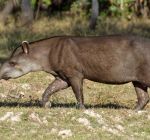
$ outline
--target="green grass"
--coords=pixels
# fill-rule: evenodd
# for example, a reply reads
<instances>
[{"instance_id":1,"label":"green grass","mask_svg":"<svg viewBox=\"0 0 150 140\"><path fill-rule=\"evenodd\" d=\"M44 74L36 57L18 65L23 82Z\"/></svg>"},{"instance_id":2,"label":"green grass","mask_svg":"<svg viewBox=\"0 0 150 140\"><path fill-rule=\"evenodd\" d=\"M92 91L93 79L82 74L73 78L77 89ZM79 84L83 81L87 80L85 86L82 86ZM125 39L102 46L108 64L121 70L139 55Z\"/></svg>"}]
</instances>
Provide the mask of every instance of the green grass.
<instances>
[{"instance_id":1,"label":"green grass","mask_svg":"<svg viewBox=\"0 0 150 140\"><path fill-rule=\"evenodd\" d=\"M63 136L59 136L59 132L65 129L72 131L72 136L69 136L63 139L72 140L100 140L98 139L107 140L120 140L134 139L132 140L150 139L150 105L148 104L143 112L136 113L133 109L136 103L136 95L133 87L131 83L124 85L107 85L93 82L86 80L84 82L84 93L86 110L76 110L75 105L76 101L71 88L59 92L53 95L50 99L52 103L52 108L48 109L40 108L39 104L42 94L48 85L55 78L43 72L37 72L28 74L18 79L6 81L2 80L0 82L0 104L1 108L0 115L0 138L6 140L14 139L17 140L23 139L24 140L49 140L47 139L56 140L61 140ZM116 34L133 34L150 37L149 31L150 27L149 21L128 21L113 19L106 19L103 21L99 21L95 31L89 31L87 22L80 19L76 19L65 17L64 19L52 18L51 19L43 18L32 25L32 28L23 28L19 27L17 29L14 24L9 24L7 27L0 25L0 60L3 61L10 55L13 49L19 45L21 41L26 40L30 41L54 35L78 35L82 36L91 35ZM11 119L22 111L22 114L18 122ZM7 119L1 120L10 111L13 115L8 117ZM85 125L78 120L88 121L89 125ZM21 98L18 98L19 95L25 95ZM90 115L94 112L94 116ZM86 112L88 110L91 114Z\"/></svg>"}]
</instances>

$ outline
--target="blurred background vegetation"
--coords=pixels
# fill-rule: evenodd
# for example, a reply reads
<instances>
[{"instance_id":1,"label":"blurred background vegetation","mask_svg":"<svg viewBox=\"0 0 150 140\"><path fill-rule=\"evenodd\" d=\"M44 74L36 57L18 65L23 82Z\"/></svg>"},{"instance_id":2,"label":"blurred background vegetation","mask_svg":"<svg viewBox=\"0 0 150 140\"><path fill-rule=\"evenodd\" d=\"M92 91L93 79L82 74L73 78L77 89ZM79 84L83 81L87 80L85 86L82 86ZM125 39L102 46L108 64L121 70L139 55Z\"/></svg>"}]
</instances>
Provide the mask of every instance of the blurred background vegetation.
<instances>
[{"instance_id":1,"label":"blurred background vegetation","mask_svg":"<svg viewBox=\"0 0 150 140\"><path fill-rule=\"evenodd\" d=\"M150 37L150 0L1 0L0 3L0 47L6 54L19 45L22 40L28 40L30 41L50 36L59 35L73 35L82 36L97 35L120 34L132 34Z\"/></svg>"}]
</instances>

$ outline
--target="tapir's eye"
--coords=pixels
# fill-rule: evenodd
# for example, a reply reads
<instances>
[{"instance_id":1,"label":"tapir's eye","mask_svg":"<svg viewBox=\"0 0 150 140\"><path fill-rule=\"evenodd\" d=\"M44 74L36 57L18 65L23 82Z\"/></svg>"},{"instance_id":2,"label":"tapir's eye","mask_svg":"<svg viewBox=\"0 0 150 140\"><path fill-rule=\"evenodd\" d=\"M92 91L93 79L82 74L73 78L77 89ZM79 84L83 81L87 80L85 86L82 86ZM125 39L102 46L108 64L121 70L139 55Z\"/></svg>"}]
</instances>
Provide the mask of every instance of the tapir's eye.
<instances>
[{"instance_id":1,"label":"tapir's eye","mask_svg":"<svg viewBox=\"0 0 150 140\"><path fill-rule=\"evenodd\" d=\"M16 64L16 62L11 61L9 62L10 66L15 66Z\"/></svg>"}]
</instances>

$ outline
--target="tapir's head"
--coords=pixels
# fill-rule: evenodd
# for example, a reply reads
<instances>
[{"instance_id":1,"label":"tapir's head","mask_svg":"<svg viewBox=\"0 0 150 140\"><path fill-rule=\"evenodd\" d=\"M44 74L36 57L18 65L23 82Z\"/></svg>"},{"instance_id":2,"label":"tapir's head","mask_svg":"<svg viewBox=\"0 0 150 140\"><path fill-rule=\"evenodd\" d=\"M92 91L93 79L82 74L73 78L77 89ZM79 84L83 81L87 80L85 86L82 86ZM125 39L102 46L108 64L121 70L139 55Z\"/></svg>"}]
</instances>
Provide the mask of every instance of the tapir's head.
<instances>
[{"instance_id":1,"label":"tapir's head","mask_svg":"<svg viewBox=\"0 0 150 140\"><path fill-rule=\"evenodd\" d=\"M32 71L37 71L42 69L40 65L37 60L33 57L34 56L30 54L30 50L29 43L27 41L23 41L21 47L20 47L14 51L11 57L5 62L1 65L0 72L0 79L4 79L7 80L11 78L16 78L26 74Z\"/></svg>"}]
</instances>

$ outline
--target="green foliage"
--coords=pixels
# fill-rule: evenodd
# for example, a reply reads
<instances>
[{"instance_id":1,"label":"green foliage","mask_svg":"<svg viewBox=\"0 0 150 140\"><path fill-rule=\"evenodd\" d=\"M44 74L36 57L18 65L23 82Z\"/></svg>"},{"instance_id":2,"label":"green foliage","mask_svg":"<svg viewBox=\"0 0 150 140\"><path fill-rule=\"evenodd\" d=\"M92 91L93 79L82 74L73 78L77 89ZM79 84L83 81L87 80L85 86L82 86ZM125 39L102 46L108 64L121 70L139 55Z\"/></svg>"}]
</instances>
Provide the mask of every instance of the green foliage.
<instances>
[{"instance_id":1,"label":"green foliage","mask_svg":"<svg viewBox=\"0 0 150 140\"><path fill-rule=\"evenodd\" d=\"M51 0L42 0L42 4L43 3L47 6L51 5ZM36 7L35 6L37 0L31 0L31 3L32 7Z\"/></svg>"},{"instance_id":2,"label":"green foliage","mask_svg":"<svg viewBox=\"0 0 150 140\"><path fill-rule=\"evenodd\" d=\"M112 16L127 16L132 12L134 12L129 9L129 5L135 1L132 0L113 0L108 10L109 10Z\"/></svg>"},{"instance_id":3,"label":"green foliage","mask_svg":"<svg viewBox=\"0 0 150 140\"><path fill-rule=\"evenodd\" d=\"M92 0L63 0L61 4L56 6L54 5L52 5L52 0L42 0L43 7L44 11L40 10L40 14L42 15L41 13L46 11L47 9L47 13L50 15L51 13L51 17L55 15L52 13L60 12L65 13L70 13L78 18L79 17L88 18L91 14ZM112 17L124 17L130 19L129 17L132 17L132 15L136 15L136 11L137 12L134 7L135 0L98 0L99 2L99 11L100 15L99 16L103 18ZM2 10L8 0L0 0L0 10ZM38 0L31 0L31 4L34 10L36 3L36 1ZM150 8L146 7L146 4L145 5L147 11L147 15L149 16L150 10ZM20 1L22 0L17 0ZM146 3L146 1L144 2ZM67 11L69 12L66 12Z\"/></svg>"},{"instance_id":4,"label":"green foliage","mask_svg":"<svg viewBox=\"0 0 150 140\"><path fill-rule=\"evenodd\" d=\"M71 7L72 11L77 12L75 13L81 12L85 9L83 8L87 6L90 4L88 0L76 0L72 5Z\"/></svg>"},{"instance_id":5,"label":"green foliage","mask_svg":"<svg viewBox=\"0 0 150 140\"><path fill-rule=\"evenodd\" d=\"M47 5L50 5L51 4L51 0L43 0L43 3Z\"/></svg>"},{"instance_id":6,"label":"green foliage","mask_svg":"<svg viewBox=\"0 0 150 140\"><path fill-rule=\"evenodd\" d=\"M86 9L90 4L91 3L87 0L76 0L71 6L71 13L75 14L76 15L85 16L86 14Z\"/></svg>"},{"instance_id":7,"label":"green foliage","mask_svg":"<svg viewBox=\"0 0 150 140\"><path fill-rule=\"evenodd\" d=\"M113 3L120 4L123 2L124 3L134 2L134 0L113 0ZM103 1L105 0L100 0Z\"/></svg>"},{"instance_id":8,"label":"green foliage","mask_svg":"<svg viewBox=\"0 0 150 140\"><path fill-rule=\"evenodd\" d=\"M112 16L128 16L129 14L135 12L129 8L131 4L132 4L136 1L134 0L111 0L111 2L107 0L98 0L100 4L99 8L100 10L100 15L105 16L111 15ZM90 14L91 4L92 4L92 0L73 0L73 4L71 6L71 13L78 15L78 13L82 14L83 15L87 14L86 15ZM42 3L47 6L51 5L52 1L53 0L42 0ZM63 4L61 8L62 12L63 11L70 9L70 8L67 7L71 5ZM0 0L0 9L2 9L3 8L5 4L8 0ZM31 4L34 9L37 0L31 0Z\"/></svg>"},{"instance_id":9,"label":"green foliage","mask_svg":"<svg viewBox=\"0 0 150 140\"><path fill-rule=\"evenodd\" d=\"M31 0L31 4L33 8L34 7L36 3L36 0Z\"/></svg>"},{"instance_id":10,"label":"green foliage","mask_svg":"<svg viewBox=\"0 0 150 140\"><path fill-rule=\"evenodd\" d=\"M8 0L0 0L0 11L2 9L7 1Z\"/></svg>"},{"instance_id":11,"label":"green foliage","mask_svg":"<svg viewBox=\"0 0 150 140\"><path fill-rule=\"evenodd\" d=\"M116 7L118 6L112 5L109 7L109 10L113 16L116 16L121 15L121 11L120 8Z\"/></svg>"}]
</instances>

